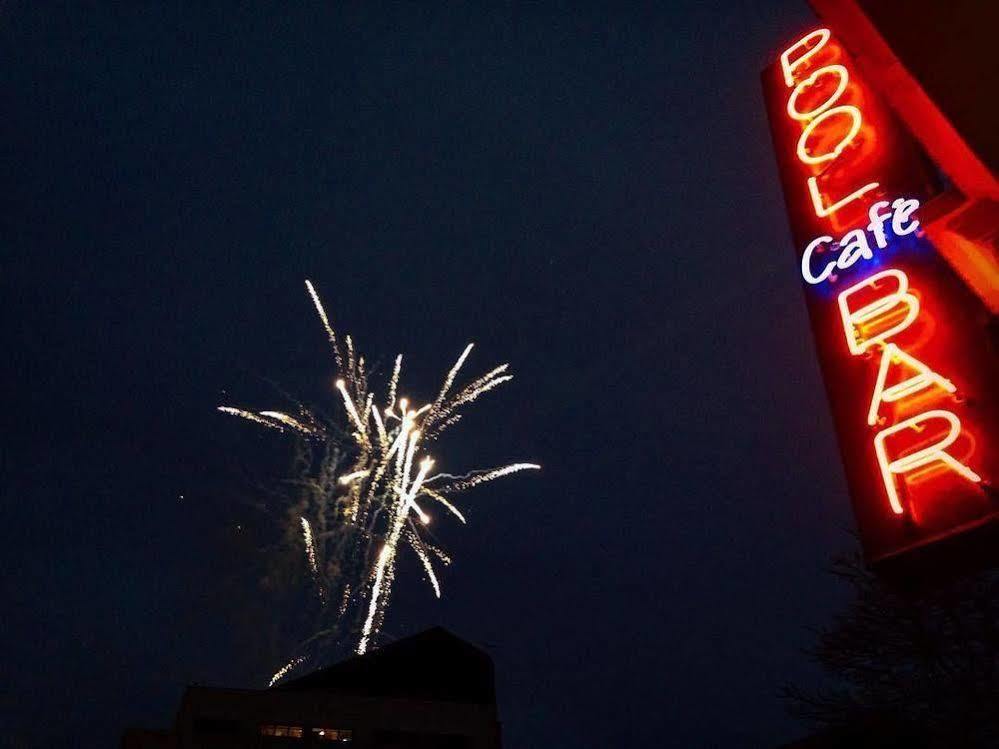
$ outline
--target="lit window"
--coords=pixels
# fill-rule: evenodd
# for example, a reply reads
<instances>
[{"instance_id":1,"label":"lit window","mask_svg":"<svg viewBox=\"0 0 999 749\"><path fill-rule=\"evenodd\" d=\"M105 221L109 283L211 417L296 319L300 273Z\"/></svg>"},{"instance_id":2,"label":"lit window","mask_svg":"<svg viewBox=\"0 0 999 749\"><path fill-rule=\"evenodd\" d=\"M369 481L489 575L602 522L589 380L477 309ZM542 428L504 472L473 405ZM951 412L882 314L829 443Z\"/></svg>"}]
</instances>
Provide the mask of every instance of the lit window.
<instances>
[{"instance_id":1,"label":"lit window","mask_svg":"<svg viewBox=\"0 0 999 749\"><path fill-rule=\"evenodd\" d=\"M352 741L352 731L348 729L337 729L325 727L313 728L311 732L314 740L319 741L336 742L347 743Z\"/></svg>"},{"instance_id":2,"label":"lit window","mask_svg":"<svg viewBox=\"0 0 999 749\"><path fill-rule=\"evenodd\" d=\"M303 738L304 733L302 726L297 726L270 724L265 724L260 726L260 735L278 737Z\"/></svg>"}]
</instances>

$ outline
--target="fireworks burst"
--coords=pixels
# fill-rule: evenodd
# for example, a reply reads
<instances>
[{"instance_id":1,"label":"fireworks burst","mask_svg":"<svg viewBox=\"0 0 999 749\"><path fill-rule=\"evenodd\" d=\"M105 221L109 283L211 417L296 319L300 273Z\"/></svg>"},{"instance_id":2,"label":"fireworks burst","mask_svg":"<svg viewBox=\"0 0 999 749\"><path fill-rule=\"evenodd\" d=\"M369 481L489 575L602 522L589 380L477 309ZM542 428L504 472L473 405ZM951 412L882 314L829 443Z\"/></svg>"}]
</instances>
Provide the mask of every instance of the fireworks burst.
<instances>
[{"instance_id":1,"label":"fireworks burst","mask_svg":"<svg viewBox=\"0 0 999 749\"><path fill-rule=\"evenodd\" d=\"M364 358L359 355L350 336L339 339L312 283L304 283L328 338L340 378L334 383L344 419L328 422L298 403L294 414L271 410L254 411L223 405L217 410L294 436L300 439L301 491L288 520L300 532L304 555L320 609L319 626L272 679L272 685L309 661L320 659L325 647L349 645L356 653L364 653L378 637L389 605L400 547L409 548L419 561L436 596L440 597L440 583L433 563L450 564L449 556L426 537L431 518L426 509L437 505L463 523L467 522L453 500L457 493L519 471L539 469L534 463L519 463L461 474L430 473L435 463L423 448L462 418L459 410L513 377L504 363L455 391L455 383L475 344L468 344L452 366L434 400L420 407L398 396L403 355L396 357L383 403L379 403L370 388Z\"/></svg>"}]
</instances>

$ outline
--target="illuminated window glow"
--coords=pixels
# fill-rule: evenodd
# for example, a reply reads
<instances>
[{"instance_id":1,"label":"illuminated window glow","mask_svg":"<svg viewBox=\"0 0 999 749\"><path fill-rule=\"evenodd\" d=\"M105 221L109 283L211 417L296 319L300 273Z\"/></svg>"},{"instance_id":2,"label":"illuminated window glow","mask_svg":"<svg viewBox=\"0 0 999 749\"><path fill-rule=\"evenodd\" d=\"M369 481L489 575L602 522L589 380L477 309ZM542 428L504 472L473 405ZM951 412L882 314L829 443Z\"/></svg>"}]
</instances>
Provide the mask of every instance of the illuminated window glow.
<instances>
[{"instance_id":1,"label":"illuminated window glow","mask_svg":"<svg viewBox=\"0 0 999 749\"><path fill-rule=\"evenodd\" d=\"M348 729L338 729L325 727L311 728L311 734L314 741L325 742L334 742L345 743L352 742L352 730Z\"/></svg>"},{"instance_id":2,"label":"illuminated window glow","mask_svg":"<svg viewBox=\"0 0 999 749\"><path fill-rule=\"evenodd\" d=\"M270 724L265 724L260 726L260 734L264 736L296 738L303 738L304 734L303 727L301 726Z\"/></svg>"},{"instance_id":3,"label":"illuminated window glow","mask_svg":"<svg viewBox=\"0 0 999 749\"><path fill-rule=\"evenodd\" d=\"M891 507L894 513L900 515L905 512L899 497L896 476L901 476L904 481L904 475L925 467L936 464L950 469L971 482L977 483L982 480L979 475L945 451L958 437L961 431L961 422L953 413L943 410L931 410L905 420L881 431L875 436L874 445L882 476ZM886 443L891 436L911 429L918 433L924 431L931 420L943 420L949 426L946 436L903 456L893 460L888 457Z\"/></svg>"},{"instance_id":4,"label":"illuminated window glow","mask_svg":"<svg viewBox=\"0 0 999 749\"><path fill-rule=\"evenodd\" d=\"M895 402L932 387L938 387L949 393L953 393L956 389L952 382L935 372L922 362L910 355L893 343L887 343L883 350L877 378L868 414L868 424L872 426L879 422L879 410L881 403ZM885 387L890 368L893 364L911 370L915 370L917 374L889 387Z\"/></svg>"},{"instance_id":5,"label":"illuminated window glow","mask_svg":"<svg viewBox=\"0 0 999 749\"><path fill-rule=\"evenodd\" d=\"M902 271L890 269L875 274L841 292L837 298L845 333L850 352L855 355L863 353L873 346L885 343L890 337L907 328L917 317L920 309L918 298L909 293L908 277ZM880 290L879 282L895 279L895 289L854 310L850 305L850 298L869 289ZM878 331L870 336L866 333L871 329Z\"/></svg>"}]
</instances>

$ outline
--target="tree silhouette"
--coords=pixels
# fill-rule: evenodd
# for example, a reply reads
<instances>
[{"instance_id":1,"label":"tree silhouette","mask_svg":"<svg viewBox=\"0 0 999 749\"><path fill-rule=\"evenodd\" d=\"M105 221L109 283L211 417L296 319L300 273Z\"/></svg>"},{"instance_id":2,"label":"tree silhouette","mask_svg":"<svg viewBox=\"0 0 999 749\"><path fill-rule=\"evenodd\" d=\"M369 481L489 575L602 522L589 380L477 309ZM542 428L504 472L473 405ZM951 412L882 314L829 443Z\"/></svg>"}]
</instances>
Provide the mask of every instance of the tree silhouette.
<instances>
[{"instance_id":1,"label":"tree silhouette","mask_svg":"<svg viewBox=\"0 0 999 749\"><path fill-rule=\"evenodd\" d=\"M999 747L999 684L996 672L999 636L999 571L988 570L949 579L917 592L893 585L870 572L856 555L835 560L830 572L850 585L856 595L846 611L835 618L833 625L819 632L817 645L810 652L834 682L829 688L817 691L794 686L785 687L783 694L792 713L826 730L827 746Z\"/></svg>"}]
</instances>

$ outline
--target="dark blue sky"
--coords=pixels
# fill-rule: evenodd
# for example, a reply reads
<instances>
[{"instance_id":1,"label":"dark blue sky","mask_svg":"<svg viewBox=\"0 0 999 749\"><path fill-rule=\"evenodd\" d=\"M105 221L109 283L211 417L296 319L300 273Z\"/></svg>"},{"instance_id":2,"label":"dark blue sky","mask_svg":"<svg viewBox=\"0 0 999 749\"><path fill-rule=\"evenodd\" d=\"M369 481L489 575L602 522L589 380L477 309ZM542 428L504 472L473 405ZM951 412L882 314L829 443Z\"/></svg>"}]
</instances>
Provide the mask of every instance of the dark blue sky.
<instances>
[{"instance_id":1,"label":"dark blue sky","mask_svg":"<svg viewBox=\"0 0 999 749\"><path fill-rule=\"evenodd\" d=\"M111 746L125 724L166 725L188 681L253 687L263 668L250 633L266 612L253 599L260 561L242 534L271 532L248 507L247 465L276 480L287 467L287 443L214 413L220 401L269 406L263 376L316 403L328 396L330 359L301 282L314 279L337 326L383 363L404 352L413 397L425 399L467 340L478 342L470 372L510 360L518 378L471 413L436 457L450 469L536 458L545 471L484 486L465 498L469 526L440 522L437 532L455 557L439 603L413 569L401 578L386 630L400 636L439 623L488 648L495 658L507 747L770 747L801 732L775 695L785 681L817 678L801 652L846 596L823 571L833 553L852 549L848 501L809 333L762 102L758 71L813 18L803 2L688 1L600 9L583 5L425 8L356 3L209 10L154 3L89 9L13 1L0 9L3 252L0 285L6 334L0 723L25 746Z\"/></svg>"}]
</instances>

